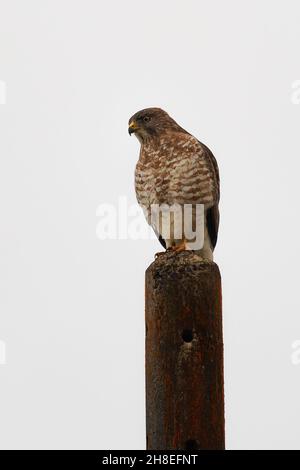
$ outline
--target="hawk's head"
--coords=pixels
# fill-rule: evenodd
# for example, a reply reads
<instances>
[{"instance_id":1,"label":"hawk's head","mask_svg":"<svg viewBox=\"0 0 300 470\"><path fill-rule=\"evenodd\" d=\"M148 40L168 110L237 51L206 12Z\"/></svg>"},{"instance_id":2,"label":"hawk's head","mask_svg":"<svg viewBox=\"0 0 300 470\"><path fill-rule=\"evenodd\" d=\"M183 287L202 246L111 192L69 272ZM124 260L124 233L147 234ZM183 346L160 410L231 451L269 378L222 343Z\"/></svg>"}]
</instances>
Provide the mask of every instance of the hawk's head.
<instances>
[{"instance_id":1,"label":"hawk's head","mask_svg":"<svg viewBox=\"0 0 300 470\"><path fill-rule=\"evenodd\" d=\"M129 126L128 131L130 135L134 132L140 143L150 139L158 136L162 133L168 131L176 131L185 132L165 111L159 108L146 108L134 114L129 120Z\"/></svg>"}]
</instances>

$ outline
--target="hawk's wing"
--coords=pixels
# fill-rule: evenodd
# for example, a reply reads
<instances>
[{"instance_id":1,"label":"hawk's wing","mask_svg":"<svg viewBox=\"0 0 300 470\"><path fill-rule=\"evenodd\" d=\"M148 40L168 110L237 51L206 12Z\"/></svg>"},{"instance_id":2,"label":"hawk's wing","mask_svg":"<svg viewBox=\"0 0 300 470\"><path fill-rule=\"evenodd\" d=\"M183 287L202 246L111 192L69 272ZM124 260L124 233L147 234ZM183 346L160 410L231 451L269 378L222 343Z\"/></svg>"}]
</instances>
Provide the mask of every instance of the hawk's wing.
<instances>
[{"instance_id":1,"label":"hawk's wing","mask_svg":"<svg viewBox=\"0 0 300 470\"><path fill-rule=\"evenodd\" d=\"M219 189L220 184L219 171L217 162L213 154L207 146L203 143L199 142L205 152L207 159L211 162L211 166L213 171L215 175L216 180L218 189L217 202L216 204L207 210L207 214L206 218L207 226L208 231L212 246L215 248L217 242L219 225L219 210L218 206L220 194L220 187Z\"/></svg>"},{"instance_id":2,"label":"hawk's wing","mask_svg":"<svg viewBox=\"0 0 300 470\"><path fill-rule=\"evenodd\" d=\"M166 248L166 243L164 239L161 235L156 233L157 236L159 241L163 247L165 250Z\"/></svg>"}]
</instances>

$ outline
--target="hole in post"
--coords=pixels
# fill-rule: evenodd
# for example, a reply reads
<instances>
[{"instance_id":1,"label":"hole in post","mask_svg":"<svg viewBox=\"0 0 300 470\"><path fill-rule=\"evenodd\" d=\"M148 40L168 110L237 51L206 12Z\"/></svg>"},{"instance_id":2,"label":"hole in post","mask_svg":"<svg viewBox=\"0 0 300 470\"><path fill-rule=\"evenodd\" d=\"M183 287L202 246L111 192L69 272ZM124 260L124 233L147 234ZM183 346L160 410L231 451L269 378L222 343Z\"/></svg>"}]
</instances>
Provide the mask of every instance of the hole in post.
<instances>
[{"instance_id":1,"label":"hole in post","mask_svg":"<svg viewBox=\"0 0 300 470\"><path fill-rule=\"evenodd\" d=\"M182 332L182 338L184 342L188 343L192 341L193 339L193 334L192 330L188 329L184 329Z\"/></svg>"},{"instance_id":2,"label":"hole in post","mask_svg":"<svg viewBox=\"0 0 300 470\"><path fill-rule=\"evenodd\" d=\"M196 440L190 439L186 441L185 446L185 450L194 450L199 449L198 442Z\"/></svg>"}]
</instances>

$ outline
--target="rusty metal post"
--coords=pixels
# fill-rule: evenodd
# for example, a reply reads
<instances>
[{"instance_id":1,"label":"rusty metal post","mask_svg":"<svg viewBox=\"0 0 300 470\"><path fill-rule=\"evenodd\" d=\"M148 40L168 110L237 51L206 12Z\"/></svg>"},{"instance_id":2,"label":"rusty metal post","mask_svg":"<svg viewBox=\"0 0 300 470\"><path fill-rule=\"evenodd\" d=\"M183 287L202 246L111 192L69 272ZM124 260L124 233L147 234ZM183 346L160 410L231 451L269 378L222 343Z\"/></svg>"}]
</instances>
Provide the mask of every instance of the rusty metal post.
<instances>
[{"instance_id":1,"label":"rusty metal post","mask_svg":"<svg viewBox=\"0 0 300 470\"><path fill-rule=\"evenodd\" d=\"M147 449L163 450L221 449L225 449L224 412L223 360L222 319L221 280L218 266L214 263L204 262L192 252L184 252L176 254L170 253L161 254L149 267L146 272L146 409Z\"/></svg>"}]
</instances>

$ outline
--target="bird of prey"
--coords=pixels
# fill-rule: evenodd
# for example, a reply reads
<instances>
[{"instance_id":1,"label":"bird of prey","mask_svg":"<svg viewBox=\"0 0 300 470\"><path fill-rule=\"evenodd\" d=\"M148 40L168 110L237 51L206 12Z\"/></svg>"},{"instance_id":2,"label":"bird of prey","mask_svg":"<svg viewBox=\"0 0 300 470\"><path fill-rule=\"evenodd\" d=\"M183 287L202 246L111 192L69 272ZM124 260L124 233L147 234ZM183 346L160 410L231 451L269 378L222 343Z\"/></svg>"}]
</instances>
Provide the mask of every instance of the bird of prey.
<instances>
[{"instance_id":1,"label":"bird of prey","mask_svg":"<svg viewBox=\"0 0 300 470\"><path fill-rule=\"evenodd\" d=\"M213 260L213 252L217 241L219 222L219 174L217 162L210 149L177 124L166 112L159 108L148 108L135 113L129 120L129 134L134 133L141 145L139 157L135 172L135 186L138 203L142 206L148 222L152 227L164 248L175 252L194 249L204 259ZM190 236L187 236L185 227L187 219L193 229ZM201 245L195 245L195 240L199 231L203 233ZM202 211L197 212L198 205ZM166 211L171 208L167 217ZM202 224L196 222L202 219ZM203 216L197 218L197 214Z\"/></svg>"}]
</instances>

